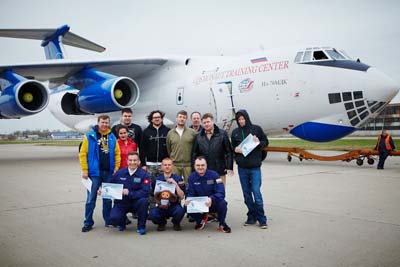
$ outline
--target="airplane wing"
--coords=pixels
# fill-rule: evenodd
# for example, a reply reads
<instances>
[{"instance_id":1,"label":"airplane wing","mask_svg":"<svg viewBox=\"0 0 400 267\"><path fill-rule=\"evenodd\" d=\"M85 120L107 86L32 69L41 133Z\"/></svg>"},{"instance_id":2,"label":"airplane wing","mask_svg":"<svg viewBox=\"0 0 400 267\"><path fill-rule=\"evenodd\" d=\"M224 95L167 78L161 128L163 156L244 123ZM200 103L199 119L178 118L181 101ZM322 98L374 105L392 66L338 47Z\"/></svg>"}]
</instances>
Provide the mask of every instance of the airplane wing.
<instances>
[{"instance_id":1,"label":"airplane wing","mask_svg":"<svg viewBox=\"0 0 400 267\"><path fill-rule=\"evenodd\" d=\"M139 58L137 59L104 60L82 61L77 61L61 59L53 62L49 61L41 63L6 65L0 66L0 73L6 70L10 70L30 79L42 81L49 81L56 84L61 84L74 74L85 68L93 68L117 76L126 76L135 79L165 64L169 60L162 58Z\"/></svg>"}]
</instances>

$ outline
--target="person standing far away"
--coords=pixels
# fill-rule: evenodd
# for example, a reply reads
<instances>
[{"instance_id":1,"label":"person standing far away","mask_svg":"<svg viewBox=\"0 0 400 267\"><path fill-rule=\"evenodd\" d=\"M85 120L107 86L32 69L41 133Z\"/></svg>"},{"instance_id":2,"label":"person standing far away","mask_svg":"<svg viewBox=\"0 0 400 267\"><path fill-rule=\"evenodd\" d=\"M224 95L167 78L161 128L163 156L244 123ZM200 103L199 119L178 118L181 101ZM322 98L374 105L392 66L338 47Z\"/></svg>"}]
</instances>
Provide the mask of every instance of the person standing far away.
<instances>
[{"instance_id":1,"label":"person standing far away","mask_svg":"<svg viewBox=\"0 0 400 267\"><path fill-rule=\"evenodd\" d=\"M151 111L147 118L150 124L148 126L143 132L141 145L140 148L140 158L143 169L148 172L152 183L154 182L154 179L162 173L161 167L161 163L164 158L168 157L166 142L167 135L170 129L163 124L163 120L165 113L159 110ZM150 208L152 208L155 204L152 190L150 198Z\"/></svg>"},{"instance_id":2,"label":"person standing far away","mask_svg":"<svg viewBox=\"0 0 400 267\"><path fill-rule=\"evenodd\" d=\"M248 209L247 215L247 219L244 224L244 226L255 224L258 220L260 228L267 229L267 218L265 214L262 195L260 190L262 182L261 172L262 156L262 150L269 144L268 140L261 127L252 123L246 110L239 110L236 114L236 119L238 126L232 133L231 139L235 154L235 160L238 166L238 170L244 201ZM253 134L253 142L259 142L258 146L256 147L245 157L242 153L243 151L239 145L249 134Z\"/></svg>"},{"instance_id":3,"label":"person standing far away","mask_svg":"<svg viewBox=\"0 0 400 267\"><path fill-rule=\"evenodd\" d=\"M126 126L128 129L128 137L134 141L138 147L140 145L142 136L142 128L138 125L133 123L133 112L131 108L123 108L121 111L121 123L114 126L113 125L112 131L117 138L118 136L118 130L120 126Z\"/></svg>"},{"instance_id":4,"label":"person standing far away","mask_svg":"<svg viewBox=\"0 0 400 267\"><path fill-rule=\"evenodd\" d=\"M192 125L188 128L191 128L196 131L196 133L200 132L202 129L203 128L201 124L201 116L200 112L196 111L195 111L191 113L191 121Z\"/></svg>"},{"instance_id":5,"label":"person standing far away","mask_svg":"<svg viewBox=\"0 0 400 267\"><path fill-rule=\"evenodd\" d=\"M202 120L203 128L196 136L193 146L192 153L192 164L194 167L194 160L199 156L204 156L207 162L208 169L216 171L220 176L224 184L226 190L226 174L232 177L233 173L233 150L229 138L227 134L224 130L217 127L214 123L214 119L212 113L207 113L202 116Z\"/></svg>"},{"instance_id":6,"label":"person standing far away","mask_svg":"<svg viewBox=\"0 0 400 267\"><path fill-rule=\"evenodd\" d=\"M196 135L195 131L185 126L187 118L187 111L182 110L177 113L176 120L176 127L172 129L168 132L167 139L167 150L170 157L174 163L174 167L173 172L180 177L183 177L184 182L187 183L187 179L191 172L191 155L193 143Z\"/></svg>"},{"instance_id":7,"label":"person standing far away","mask_svg":"<svg viewBox=\"0 0 400 267\"><path fill-rule=\"evenodd\" d=\"M84 225L82 228L82 232L87 232L91 230L94 224L93 215L96 203L97 192L103 181L104 182L111 182L112 174L119 169L120 163L120 149L116 138L109 128L110 124L110 117L107 115L100 115L98 118L98 124L94 126L92 131L88 132L85 136L79 153L79 159L82 170L82 178L86 179L90 178L92 182L91 192L87 191L87 198L85 206L85 216ZM103 208L102 212L106 227L111 227L110 214L112 204L110 199L103 199Z\"/></svg>"},{"instance_id":8,"label":"person standing far away","mask_svg":"<svg viewBox=\"0 0 400 267\"><path fill-rule=\"evenodd\" d=\"M395 150L395 146L392 137L388 135L386 130L382 130L382 134L378 137L378 141L375 147L375 148L379 153L379 160L377 168L383 170L384 168L384 164L387 157L389 156L390 152Z\"/></svg>"}]
</instances>

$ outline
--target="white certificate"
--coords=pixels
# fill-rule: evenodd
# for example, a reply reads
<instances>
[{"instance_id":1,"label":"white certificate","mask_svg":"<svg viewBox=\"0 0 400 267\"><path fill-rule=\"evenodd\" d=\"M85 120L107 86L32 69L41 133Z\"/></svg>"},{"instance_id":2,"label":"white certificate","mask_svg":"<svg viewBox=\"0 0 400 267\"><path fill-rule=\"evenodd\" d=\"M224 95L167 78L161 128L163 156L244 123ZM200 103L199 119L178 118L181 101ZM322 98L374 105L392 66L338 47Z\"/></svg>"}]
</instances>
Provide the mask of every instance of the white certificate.
<instances>
[{"instance_id":1,"label":"white certificate","mask_svg":"<svg viewBox=\"0 0 400 267\"><path fill-rule=\"evenodd\" d=\"M155 193L167 190L172 193L175 194L176 186L174 183L170 183L163 181L156 180L156 182L154 190L154 194L157 194Z\"/></svg>"},{"instance_id":2,"label":"white certificate","mask_svg":"<svg viewBox=\"0 0 400 267\"><path fill-rule=\"evenodd\" d=\"M102 183L102 187L101 194L102 198L107 199L115 199L122 200L122 198L123 184L106 183Z\"/></svg>"},{"instance_id":3,"label":"white certificate","mask_svg":"<svg viewBox=\"0 0 400 267\"><path fill-rule=\"evenodd\" d=\"M92 182L90 178L85 179L83 178L82 177L81 181L85 188L90 192L91 192Z\"/></svg>"},{"instance_id":4,"label":"white certificate","mask_svg":"<svg viewBox=\"0 0 400 267\"><path fill-rule=\"evenodd\" d=\"M253 139L253 135L250 133L239 145L239 146L242 150L242 154L243 154L245 158L254 148L258 146L260 142L255 142Z\"/></svg>"},{"instance_id":5,"label":"white certificate","mask_svg":"<svg viewBox=\"0 0 400 267\"><path fill-rule=\"evenodd\" d=\"M205 206L208 201L208 197L207 196L203 196L201 197L187 197L186 200L190 200L190 202L187 207L187 213L200 213L209 212L209 207Z\"/></svg>"}]
</instances>

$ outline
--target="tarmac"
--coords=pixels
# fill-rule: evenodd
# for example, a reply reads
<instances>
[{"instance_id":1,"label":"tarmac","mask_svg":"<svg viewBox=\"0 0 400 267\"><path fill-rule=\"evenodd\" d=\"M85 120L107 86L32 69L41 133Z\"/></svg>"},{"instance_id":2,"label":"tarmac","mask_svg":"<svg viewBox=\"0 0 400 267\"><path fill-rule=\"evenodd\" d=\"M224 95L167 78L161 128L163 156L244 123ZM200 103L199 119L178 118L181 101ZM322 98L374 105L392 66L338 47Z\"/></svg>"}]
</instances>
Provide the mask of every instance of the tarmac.
<instances>
[{"instance_id":1,"label":"tarmac","mask_svg":"<svg viewBox=\"0 0 400 267\"><path fill-rule=\"evenodd\" d=\"M184 219L182 232L173 231L172 224L168 224L166 232L157 232L155 226L148 220L146 236L136 234L136 219L123 233L113 228L105 228L101 213L101 200L98 200L95 212L95 228L87 233L81 233L86 193L81 182L81 176L76 147L60 147L25 145L0 145L0 266L200 266L396 266L400 266L400 157L388 157L384 170L376 170L376 164L372 166L366 164L360 167L353 162L326 162L293 160L289 164L284 153L270 153L262 166L263 180L262 189L269 227L266 231L256 226L243 226L247 211L244 204L236 169L234 176L227 178L228 223L232 229L232 233L228 234L216 231L218 223L209 223L203 231L196 231L193 224ZM323 152L330 155L335 152Z\"/></svg>"}]
</instances>

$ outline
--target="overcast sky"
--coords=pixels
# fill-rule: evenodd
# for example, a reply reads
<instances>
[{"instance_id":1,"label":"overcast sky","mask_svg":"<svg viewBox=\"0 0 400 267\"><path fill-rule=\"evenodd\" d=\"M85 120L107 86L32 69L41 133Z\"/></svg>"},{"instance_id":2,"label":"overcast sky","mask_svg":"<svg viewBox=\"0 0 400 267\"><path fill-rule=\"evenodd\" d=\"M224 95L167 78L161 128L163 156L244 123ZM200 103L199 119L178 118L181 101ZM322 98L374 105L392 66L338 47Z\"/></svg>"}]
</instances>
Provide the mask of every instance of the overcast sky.
<instances>
[{"instance_id":1,"label":"overcast sky","mask_svg":"<svg viewBox=\"0 0 400 267\"><path fill-rule=\"evenodd\" d=\"M16 0L0 0L0 28L53 28L68 24L73 32L106 47L107 51L101 54L73 48L66 47L68 57L73 59L108 58L133 58L139 56L182 55L238 55L258 51L261 47L270 48L300 44L327 45L345 50L352 58L360 58L363 62L378 68L400 83L400 48L400 1L351 1L316 1L308 0L278 1L262 0L258 1L210 0L195 1L185 0L153 1L145 0L84 1ZM39 41L0 38L0 64L19 63L44 60L44 53ZM53 118L49 111L19 120L0 120L0 134L25 129L68 129ZM393 102L400 102L399 94Z\"/></svg>"}]
</instances>

